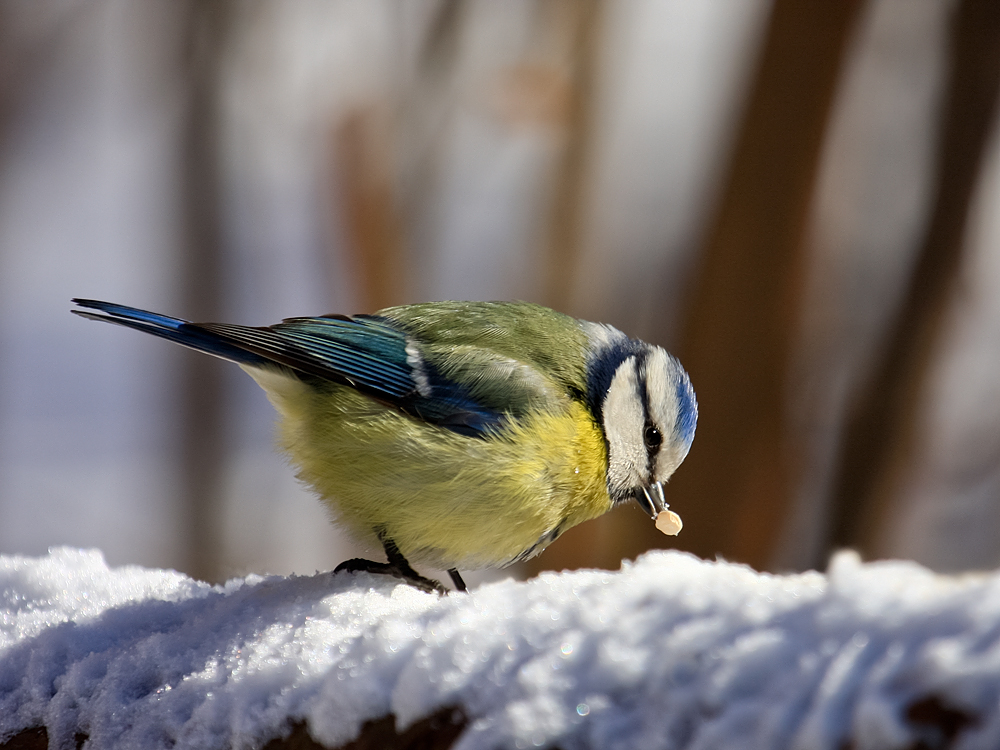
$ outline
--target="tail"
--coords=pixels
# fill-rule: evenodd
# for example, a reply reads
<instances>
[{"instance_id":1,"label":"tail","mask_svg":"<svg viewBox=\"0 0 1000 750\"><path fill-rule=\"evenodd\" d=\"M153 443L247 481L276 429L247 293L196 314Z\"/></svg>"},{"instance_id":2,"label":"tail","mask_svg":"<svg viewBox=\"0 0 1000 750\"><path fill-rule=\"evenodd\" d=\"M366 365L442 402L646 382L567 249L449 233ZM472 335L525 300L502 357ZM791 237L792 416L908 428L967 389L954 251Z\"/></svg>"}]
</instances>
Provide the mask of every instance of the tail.
<instances>
[{"instance_id":1,"label":"tail","mask_svg":"<svg viewBox=\"0 0 1000 750\"><path fill-rule=\"evenodd\" d=\"M244 365L257 366L267 364L269 360L259 355L233 345L220 336L194 323L139 309L102 301L86 299L73 299L83 310L73 309L73 313L85 318L117 324L151 334L202 352Z\"/></svg>"}]
</instances>

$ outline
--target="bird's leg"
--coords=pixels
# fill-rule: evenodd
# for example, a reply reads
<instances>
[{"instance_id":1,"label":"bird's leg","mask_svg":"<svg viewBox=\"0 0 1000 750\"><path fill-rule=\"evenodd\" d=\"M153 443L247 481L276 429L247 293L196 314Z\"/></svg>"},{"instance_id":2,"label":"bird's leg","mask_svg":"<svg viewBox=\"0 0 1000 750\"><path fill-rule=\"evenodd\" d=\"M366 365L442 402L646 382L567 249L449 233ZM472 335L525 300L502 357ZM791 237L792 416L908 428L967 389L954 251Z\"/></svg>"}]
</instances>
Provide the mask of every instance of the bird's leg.
<instances>
[{"instance_id":1,"label":"bird's leg","mask_svg":"<svg viewBox=\"0 0 1000 750\"><path fill-rule=\"evenodd\" d=\"M422 576L414 570L402 554L393 540L387 536L383 530L379 530L377 534L383 546L389 562L381 563L361 558L356 558L345 561L335 568L334 573L344 570L352 572L366 572L390 575L402 579L413 586L429 593L438 593L445 594L449 591L438 581ZM464 582L461 590L465 591Z\"/></svg>"},{"instance_id":2,"label":"bird's leg","mask_svg":"<svg viewBox=\"0 0 1000 750\"><path fill-rule=\"evenodd\" d=\"M422 576L413 569L399 550L394 541L386 536L383 532L379 532L379 538L382 543L389 561L389 566L396 572L395 574L418 588L426 591L447 594L448 590L438 581Z\"/></svg>"},{"instance_id":3,"label":"bird's leg","mask_svg":"<svg viewBox=\"0 0 1000 750\"><path fill-rule=\"evenodd\" d=\"M467 586L462 577L457 569L453 568L447 571L456 589L461 592L467 592Z\"/></svg>"}]
</instances>

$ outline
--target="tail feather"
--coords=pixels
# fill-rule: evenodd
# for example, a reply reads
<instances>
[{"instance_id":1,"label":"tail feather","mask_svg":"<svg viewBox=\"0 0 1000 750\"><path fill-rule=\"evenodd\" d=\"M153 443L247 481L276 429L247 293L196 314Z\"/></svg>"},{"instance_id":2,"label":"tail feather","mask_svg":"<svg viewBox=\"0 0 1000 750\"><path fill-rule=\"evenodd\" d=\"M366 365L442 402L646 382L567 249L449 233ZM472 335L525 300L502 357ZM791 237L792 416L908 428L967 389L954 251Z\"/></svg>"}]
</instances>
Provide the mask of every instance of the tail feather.
<instances>
[{"instance_id":1,"label":"tail feather","mask_svg":"<svg viewBox=\"0 0 1000 750\"><path fill-rule=\"evenodd\" d=\"M193 349L244 365L258 366L266 364L270 361L259 355L237 347L225 341L217 334L211 332L194 323L148 311L98 300L76 298L71 300L85 310L72 310L73 313L85 318L117 324L157 336Z\"/></svg>"}]
</instances>

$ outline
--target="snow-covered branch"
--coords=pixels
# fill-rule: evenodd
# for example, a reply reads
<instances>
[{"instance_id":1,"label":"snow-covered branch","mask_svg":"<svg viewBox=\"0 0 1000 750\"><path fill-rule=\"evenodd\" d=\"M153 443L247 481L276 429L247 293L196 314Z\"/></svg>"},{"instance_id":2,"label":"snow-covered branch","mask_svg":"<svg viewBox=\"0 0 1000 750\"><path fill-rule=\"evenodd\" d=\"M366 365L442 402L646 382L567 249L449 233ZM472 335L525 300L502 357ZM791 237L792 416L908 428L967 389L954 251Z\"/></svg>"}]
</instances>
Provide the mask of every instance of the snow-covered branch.
<instances>
[{"instance_id":1,"label":"snow-covered branch","mask_svg":"<svg viewBox=\"0 0 1000 750\"><path fill-rule=\"evenodd\" d=\"M107 567L99 552L60 548L39 559L0 555L0 748L37 746L110 748L257 748L293 733L334 749L369 731L396 737L418 726L458 748L506 747L613 748L983 748L1000 746L1000 574L941 577L909 562L862 564L849 552L835 557L828 572L778 576L671 552L649 553L619 572L585 571L486 585L468 594L437 597L375 575L319 574L309 577L246 577L215 588L170 571Z\"/></svg>"}]
</instances>

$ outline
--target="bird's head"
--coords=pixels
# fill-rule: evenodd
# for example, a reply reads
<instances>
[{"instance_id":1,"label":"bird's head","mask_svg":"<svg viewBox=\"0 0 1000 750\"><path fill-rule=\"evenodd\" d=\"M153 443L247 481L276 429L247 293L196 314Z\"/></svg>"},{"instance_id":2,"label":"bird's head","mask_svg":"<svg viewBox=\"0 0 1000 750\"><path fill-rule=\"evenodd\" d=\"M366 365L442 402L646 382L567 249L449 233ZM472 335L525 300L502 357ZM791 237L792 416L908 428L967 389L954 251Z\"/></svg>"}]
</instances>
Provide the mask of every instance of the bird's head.
<instances>
[{"instance_id":1,"label":"bird's head","mask_svg":"<svg viewBox=\"0 0 1000 750\"><path fill-rule=\"evenodd\" d=\"M592 410L602 427L608 450L607 484L610 497L616 505L633 499L655 520L666 508L663 486L687 455L694 436L697 420L697 402L688 376L677 360L662 348L629 338L610 326L590 324L588 331L592 347L588 370L588 396Z\"/></svg>"}]
</instances>

